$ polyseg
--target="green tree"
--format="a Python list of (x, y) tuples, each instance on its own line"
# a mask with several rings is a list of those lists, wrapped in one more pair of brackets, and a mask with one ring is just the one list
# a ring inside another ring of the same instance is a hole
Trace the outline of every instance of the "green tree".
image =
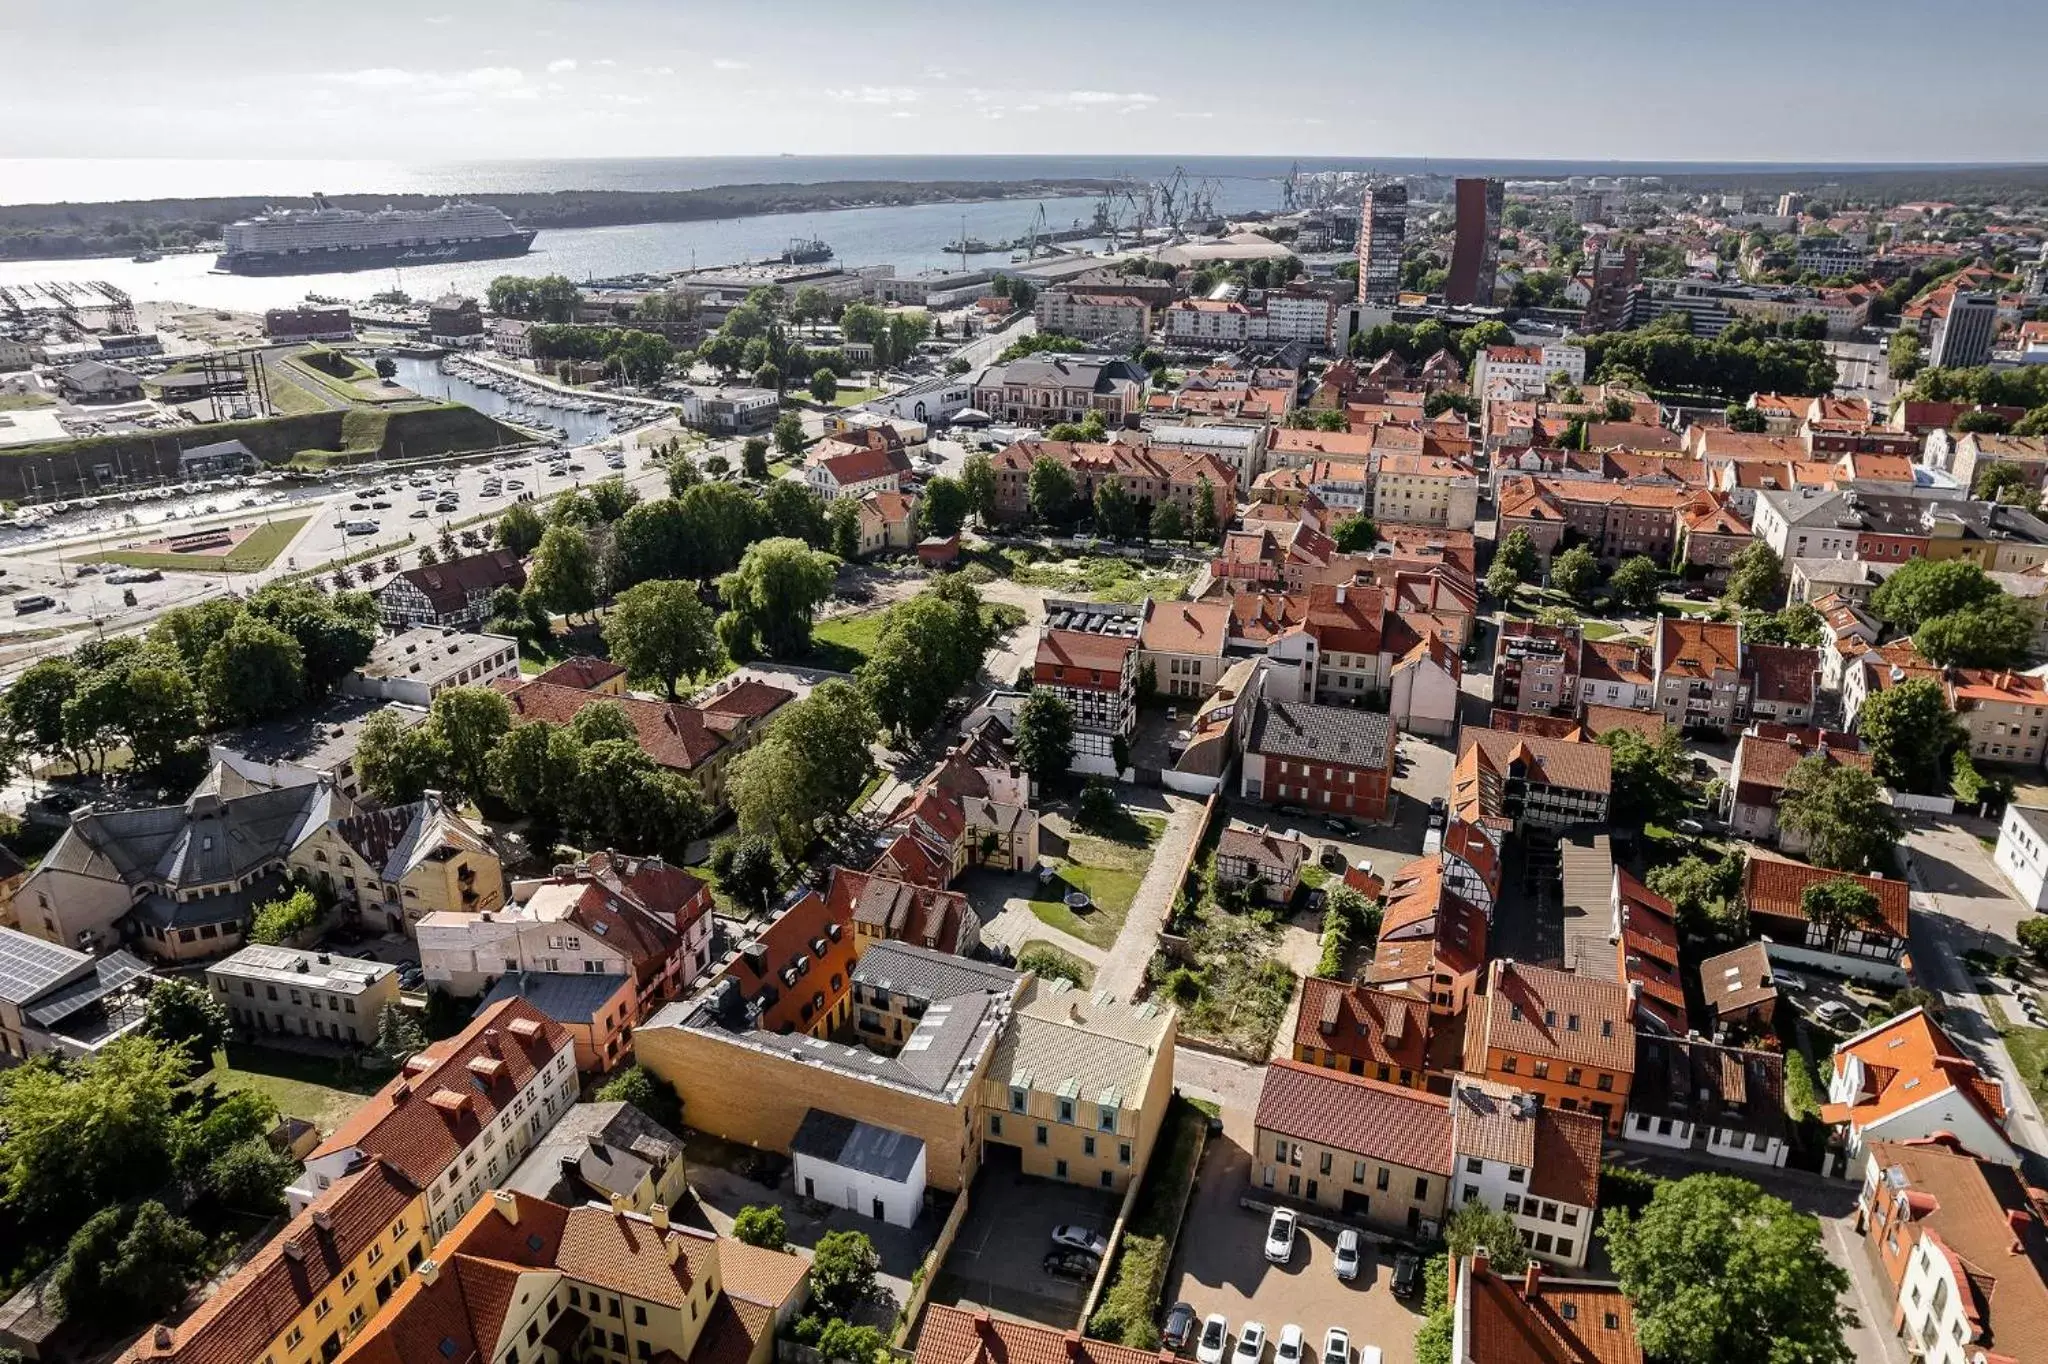
[(559, 830), (580, 784), (582, 743), (568, 727), (537, 721), (512, 728), (499, 740), (490, 757), (488, 770), (491, 790), (508, 805), (534, 819), (547, 835)]
[(678, 581), (644, 582), (619, 595), (602, 631), (611, 657), (626, 668), (630, 677), (661, 681), (669, 700), (677, 699), (679, 679), (699, 677), (716, 669), (723, 660), (716, 633), (714, 616), (691, 584)]
[(187, 1082), (190, 1064), (182, 1049), (133, 1033), (108, 1044), (97, 1055), (60, 1066), (34, 1062), (9, 1071), (0, 1087), (0, 1192), (0, 1200), (13, 1212), (25, 1234), (55, 1243), (79, 1224), (83, 1210), (116, 1204), (158, 1186), (169, 1167), (177, 1123), (173, 1100)]
[(802, 540), (774, 537), (749, 546), (736, 569), (720, 578), (719, 592), (730, 608), (750, 621), (769, 655), (781, 658), (799, 657), (809, 650), (814, 609), (829, 595), (839, 562), (831, 555), (810, 549)]
[(70, 1239), (51, 1284), (68, 1313), (91, 1310), (104, 1325), (126, 1327), (171, 1310), (205, 1271), (208, 1245), (205, 1235), (183, 1219), (172, 1216), (162, 1203), (149, 1199), (131, 1211), (117, 1206), (96, 1213)]
[(1828, 951), (1837, 951), (1847, 933), (1854, 929), (1881, 925), (1883, 921), (1880, 903), (1875, 893), (1860, 882), (1844, 878), (1808, 885), (1801, 894), (1801, 906), (1809, 920), (1823, 928)]
[(1540, 559), (1532, 538), (1526, 528), (1517, 527), (1500, 543), (1493, 560), (1493, 566), (1507, 565), (1517, 582), (1525, 583), (1535, 579), (1540, 569)]
[(862, 1305), (874, 1299), (880, 1261), (869, 1238), (860, 1231), (844, 1230), (826, 1233), (815, 1244), (810, 1270), (810, 1283), (813, 1299), (820, 1313), (830, 1318), (850, 1319)]
[[(1972, 491), (1973, 498), (1989, 501), (2002, 501), (2019, 505), (2031, 510), (2038, 510), (2041, 504), (2040, 475), (2031, 477), (2018, 465), (2003, 461), (1995, 461), (1985, 465), (1978, 470)], [(1965, 418), (1979, 414), (1965, 414)]]
[(1932, 794), (1943, 788), (1948, 753), (1960, 743), (1959, 727), (1949, 708), (1942, 683), (1934, 677), (1911, 678), (1871, 694), (1859, 715), (1859, 733), (1871, 755), (1873, 775), (1882, 783), (1911, 793)]
[(1378, 527), (1370, 516), (1361, 512), (1346, 516), (1337, 522), (1332, 532), (1332, 537), (1338, 549), (1348, 553), (1370, 553), (1379, 543)]
[(968, 456), (963, 466), (960, 481), (969, 509), (983, 526), (992, 525), (995, 519), (997, 503), (997, 479), (991, 458), (985, 452)]
[(172, 977), (161, 980), (151, 989), (145, 1004), (143, 1030), (154, 1038), (183, 1052), (195, 1070), (209, 1067), (213, 1053), (224, 1046), (231, 1027), (227, 1009), (209, 990), (184, 978)]
[(310, 889), (300, 886), (286, 897), (261, 904), (254, 909), (249, 936), (253, 943), (272, 946), (290, 943), (319, 924), (323, 916), (316, 898)]
[(306, 695), (305, 653), (298, 641), (277, 627), (244, 615), (210, 646), (198, 676), (210, 712), (224, 723), (252, 723), (292, 712), (302, 704)]
[(1459, 1204), (1445, 1225), (1444, 1236), (1449, 1254), (1460, 1262), (1467, 1260), (1476, 1249), (1485, 1248), (1492, 1272), (1511, 1277), (1521, 1273), (1529, 1261), (1526, 1245), (1514, 1219), (1505, 1212), (1475, 1200)]
[(1875, 776), (1860, 767), (1834, 764), (1817, 754), (1801, 760), (1787, 773), (1780, 809), (1780, 824), (1806, 838), (1810, 862), (1830, 869), (1861, 872), (1888, 867), (1902, 832)]
[(1774, 644), (1818, 648), (1826, 634), (1826, 622), (1810, 603), (1792, 602), (1778, 612), (1745, 612), (1741, 619), (1742, 636), (1745, 644)]
[(1125, 489), (1120, 479), (1112, 475), (1103, 479), (1097, 487), (1094, 499), (1094, 521), (1097, 532), (1117, 543), (1122, 543), (1136, 537), (1140, 518), (1137, 505)]
[(428, 1042), (425, 1032), (411, 1013), (394, 1000), (383, 1005), (379, 1012), (374, 1047), (376, 1052), (394, 1064), (400, 1064), (426, 1047)]
[(793, 480), (776, 480), (766, 489), (761, 498), (763, 528), (767, 534), (798, 539), (814, 548), (822, 548), (829, 544), (831, 537), (824, 500), (811, 488)]
[(794, 457), (804, 450), (805, 438), (800, 417), (795, 412), (787, 412), (780, 416), (773, 426), (772, 434), (776, 449), (783, 455)]
[(838, 376), (828, 367), (818, 367), (809, 380), (809, 390), (814, 399), (820, 403), (829, 404), (836, 399), (838, 392)]
[(549, 611), (570, 617), (591, 612), (597, 604), (598, 557), (589, 535), (579, 527), (555, 524), (545, 532), (535, 552), (529, 578), (529, 589)]
[(1590, 602), (1600, 582), (1600, 567), (1597, 559), (1585, 545), (1578, 545), (1564, 551), (1551, 560), (1550, 582), (1553, 587), (1564, 592), (1581, 603)]
[(765, 739), (734, 762), (727, 792), (743, 832), (773, 839), (782, 852), (794, 857), (810, 842), (818, 820), (844, 812), (876, 768), (870, 744), (878, 728), (877, 719), (861, 690), (837, 680), (820, 685), (805, 700), (785, 706), (773, 721)]
[(1651, 890), (1672, 902), (1679, 924), (1691, 935), (1731, 937), (1740, 935), (1743, 919), (1740, 892), (1744, 861), (1740, 856), (1709, 860), (1693, 853), (1673, 862), (1651, 868), (1644, 879)]
[(857, 673), (861, 689), (882, 726), (906, 738), (925, 731), (938, 720), (946, 702), (977, 674), (989, 643), (981, 620), (978, 596), (971, 584), (963, 585), (974, 600), (952, 601), (935, 591), (922, 594), (889, 609), (874, 649)]
[(658, 854), (680, 863), (688, 846), (708, 822), (709, 812), (694, 781), (657, 765), (635, 739), (605, 739), (587, 744), (582, 754), (577, 801), (570, 818), (587, 842), (639, 854)]
[(704, 579), (714, 578), (736, 566), (749, 545), (762, 538), (767, 532), (762, 501), (744, 488), (724, 483), (710, 483), (688, 489), (677, 502), (682, 516), (677, 552), (670, 571), (658, 576)]
[(64, 707), (77, 693), (80, 680), (79, 668), (68, 658), (54, 657), (39, 660), (24, 671), (6, 695), (7, 723), (12, 734), (33, 750), (68, 753)]
[(1680, 817), (1688, 803), (1687, 773), (1689, 758), (1676, 730), (1664, 725), (1653, 740), (1632, 729), (1614, 729), (1602, 734), (1597, 742), (1610, 750), (1614, 820), (1638, 826), (1648, 822), (1668, 823)]
[(1019, 708), (1015, 748), (1019, 764), (1042, 784), (1070, 769), (1073, 757), (1073, 714), (1067, 703), (1053, 692), (1033, 689)]
[(449, 688), (433, 698), (427, 725), (437, 731), (458, 790), (471, 801), (480, 800), (489, 788), (489, 763), (493, 751), (511, 727), (512, 709), (506, 696), (487, 686), (474, 685)]
[(222, 1206), (238, 1211), (263, 1216), (279, 1213), (286, 1208), (284, 1192), (303, 1170), (299, 1162), (287, 1152), (273, 1150), (264, 1137), (254, 1137), (237, 1142), (214, 1156), (202, 1172), (199, 1181), (204, 1192)]
[(1924, 620), (1913, 636), (1914, 647), (1930, 661), (1944, 666), (2001, 669), (2021, 666), (2028, 659), (2039, 622), (2037, 608), (2030, 602), (2002, 593), (1981, 605)]
[(734, 904), (750, 911), (757, 907), (766, 914), (781, 881), (774, 844), (763, 836), (739, 834), (722, 838), (713, 845), (709, 864), (725, 896)]
[(733, 1221), (732, 1234), (736, 1239), (751, 1246), (778, 1251), (784, 1249), (787, 1243), (787, 1231), (784, 1216), (780, 1208), (772, 1205), (750, 1205), (742, 1208)]
[(1734, 608), (1768, 609), (1778, 600), (1785, 588), (1782, 564), (1777, 554), (1765, 543), (1757, 541), (1741, 549), (1730, 561), (1730, 571), (1722, 599)]
[(1069, 470), (1057, 459), (1049, 455), (1040, 455), (1033, 462), (1028, 477), (1028, 503), (1033, 516), (1039, 523), (1056, 529), (1065, 527), (1072, 517), (1077, 494), (1076, 484)]
[(2001, 594), (2001, 589), (1975, 563), (1960, 559), (1940, 560), (1914, 559), (1894, 570), (1870, 597), (1870, 608), (1900, 632), (1915, 633), (1923, 622), (1985, 605)]
[(1204, 475), (1198, 479), (1193, 508), (1191, 538), (1197, 544), (1209, 544), (1215, 542), (1220, 535), (1220, 524), (1216, 504), (1216, 489), (1208, 477)]
[(763, 362), (753, 373), (753, 382), (756, 387), (773, 390), (779, 395), (783, 392), (784, 384), (783, 370), (772, 362)]
[(1156, 541), (1171, 542), (1181, 540), (1186, 534), (1185, 522), (1178, 504), (1168, 500), (1163, 500), (1155, 505), (1151, 518), (1150, 531), (1151, 538)]
[(2048, 918), (2030, 917), (2020, 921), (2017, 926), (2016, 935), (2019, 944), (2035, 962), (2048, 962)]
[(748, 437), (742, 445), (742, 470), (746, 477), (766, 481), (770, 476), (768, 453), (768, 441), (759, 437)]
[(408, 725), (394, 710), (386, 709), (373, 714), (365, 723), (358, 737), (356, 765), (364, 790), (382, 805), (399, 805), (418, 800), (425, 790), (446, 786), (452, 761), (439, 728), (429, 724)]
[(828, 547), (833, 554), (844, 561), (851, 562), (859, 558), (861, 553), (859, 503), (851, 497), (833, 500), (827, 509)]
[(962, 482), (940, 474), (927, 481), (918, 510), (919, 525), (926, 536), (946, 537), (956, 534), (961, 528), (970, 509), (968, 496)]
[(1626, 560), (1617, 567), (1609, 582), (1610, 591), (1615, 600), (1625, 607), (1641, 611), (1648, 611), (1657, 605), (1663, 579), (1662, 571), (1654, 560), (1647, 556), (1637, 555)]
[(666, 481), (671, 498), (679, 498), (690, 488), (703, 482), (703, 472), (687, 452), (679, 450), (668, 457), (665, 469)]
[(627, 486), (622, 476), (612, 476), (598, 481), (591, 486), (586, 494), (599, 522), (606, 525), (616, 524), (641, 501), (639, 493)]
[(1726, 423), (1730, 430), (1742, 433), (1762, 433), (1768, 428), (1763, 412), (1744, 404), (1729, 403), (1725, 410)]
[(1607, 1241), (1616, 1277), (1634, 1307), (1638, 1338), (1646, 1355), (1671, 1364), (1715, 1364), (1734, 1359), (1756, 1359), (1772, 1364), (1849, 1364), (1853, 1357), (1842, 1337), (1849, 1318), (1839, 1301), (1849, 1286), (1848, 1274), (1825, 1255), (1818, 1221), (1738, 1175), (1702, 1174), (1659, 1184), (1649, 1205), (1638, 1214), (1622, 1208), (1605, 1210), (1598, 1233)]
[(673, 1086), (637, 1063), (615, 1073), (594, 1091), (593, 1096), (598, 1102), (629, 1102), (671, 1133), (680, 1134), (683, 1126), (681, 1101)]

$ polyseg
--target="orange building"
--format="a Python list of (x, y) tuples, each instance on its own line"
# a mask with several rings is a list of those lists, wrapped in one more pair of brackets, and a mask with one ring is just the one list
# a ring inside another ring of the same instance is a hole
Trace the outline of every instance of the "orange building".
[(1470, 1074), (1517, 1087), (1567, 1111), (1587, 1111), (1604, 1120), (1611, 1136), (1620, 1135), (1635, 1066), (1636, 1043), (1627, 988), (1619, 983), (1498, 959), (1490, 964), (1483, 1012), (1476, 1008), (1468, 1017), (1465, 1068)]
[(738, 983), (745, 1006), (760, 1011), (754, 1026), (772, 1033), (802, 1032), (824, 1039), (848, 1019), (857, 937), (850, 922), (835, 917), (831, 903), (815, 891), (808, 891), (745, 943), (723, 976)]
[(1430, 1009), (1424, 999), (1313, 976), (1305, 980), (1294, 1040), (1294, 1057), (1297, 1061), (1414, 1088), (1425, 1088)]

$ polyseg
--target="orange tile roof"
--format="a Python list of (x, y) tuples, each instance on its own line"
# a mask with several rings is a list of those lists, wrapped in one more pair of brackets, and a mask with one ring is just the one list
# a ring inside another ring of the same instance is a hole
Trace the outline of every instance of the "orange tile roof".
[(1635, 1038), (1626, 988), (1617, 983), (1511, 961), (1493, 961), (1486, 1002), (1476, 1039), (1482, 1049), (1496, 1049), (1513, 1054), (1593, 1066), (1625, 1074), (1635, 1069)]
[(1552, 787), (1605, 794), (1612, 789), (1611, 754), (1607, 748), (1588, 742), (1572, 742), (1487, 730), (1466, 730), (1461, 743), (1460, 764), (1476, 752), (1482, 765), (1490, 765), (1496, 772), (1505, 773), (1510, 765), (1518, 761), (1527, 765), (1529, 780)]
[(1665, 726), (1663, 720), (1653, 712), (1632, 709), (1590, 704), (1584, 707), (1583, 724), (1588, 738), (1594, 740), (1615, 729), (1628, 729), (1655, 740)]
[(1271, 453), (1276, 456), (1291, 456), (1308, 455), (1357, 461), (1369, 457), (1374, 450), (1378, 436), (1372, 428), (1362, 432), (1332, 432), (1295, 428), (1282, 428), (1274, 432)]
[(1579, 670), (1582, 681), (1624, 683), (1647, 687), (1653, 684), (1654, 676), (1650, 649), (1644, 646), (1612, 640), (1599, 641), (1582, 640)]
[(1462, 1288), (1469, 1287), (1467, 1364), (1643, 1364), (1644, 1354), (1636, 1336), (1632, 1305), (1617, 1286), (1580, 1280), (1551, 1280), (1543, 1272), (1540, 1262), (1531, 1261), (1532, 1274), (1510, 1278), (1474, 1264), (1453, 1267)]
[(593, 690), (603, 683), (625, 674), (624, 667), (610, 660), (584, 655), (570, 658), (536, 675), (532, 680), (582, 690)]
[(1731, 622), (1698, 621), (1684, 618), (1665, 618), (1659, 621), (1658, 651), (1662, 676), (1668, 676), (1712, 680), (1717, 672), (1739, 673), (1741, 655), (1739, 626)]
[(2048, 680), (2028, 674), (1997, 670), (1956, 668), (1951, 671), (1949, 689), (1951, 702), (1964, 701), (2030, 706), (2048, 705)]
[[(1048, 630), (1040, 639), (1036, 657), (1038, 666), (1083, 669), (1105, 673), (1104, 683), (1114, 689), (1119, 685), (1124, 660), (1137, 644), (1136, 639), (1076, 631)], [(1081, 685), (1084, 679), (1064, 678), (1057, 683)]]
[(1968, 1058), (1922, 1008), (1916, 1008), (1843, 1043), (1835, 1050), (1832, 1065), (1836, 1077), (1846, 1075), (1851, 1055), (1861, 1063), (1864, 1075), (1862, 1090), (1848, 1104), (1825, 1104), (1822, 1115), (1825, 1122), (1846, 1122), (1859, 1131), (1952, 1088), (1976, 1107), (1994, 1128), (2003, 1129), (2008, 1115), (2000, 1085)]
[(1387, 1065), (1422, 1073), (1427, 1049), (1429, 1011), (1424, 1001), (1338, 980), (1310, 976), (1303, 983), (1295, 1037), (1296, 1047), (1314, 1047), (1371, 1065)]
[(1076, 1333), (983, 1312), (973, 1312), (934, 1302), (926, 1307), (913, 1357), (916, 1364), (1162, 1364), (1162, 1353), (1139, 1350), (1083, 1337)]
[[(572, 1048), (568, 1031), (522, 999), (514, 996), (486, 1008), (460, 1034), (431, 1046), (359, 1108), (312, 1153), (319, 1157), (355, 1148), (388, 1162), (415, 1184), (426, 1188), (545, 1066)], [(471, 1066), (471, 1062), (496, 1060), (500, 1066), (488, 1076)], [(460, 1102), (450, 1107), (433, 1101), (443, 1093)]]
[(1327, 1068), (1277, 1059), (1267, 1065), (1255, 1117), (1256, 1128), (1421, 1171), (1450, 1175), (1452, 1126), (1448, 1098)]
[(1902, 880), (1829, 870), (1786, 860), (1756, 849), (1745, 865), (1743, 893), (1749, 913), (1754, 916), (1809, 922), (1801, 899), (1807, 887), (1839, 879), (1851, 880), (1871, 890), (1877, 896), (1880, 911), (1891, 934), (1903, 940), (1909, 936), (1909, 886)]
[(1801, 646), (1753, 644), (1746, 651), (1746, 659), (1752, 679), (1754, 700), (1766, 702), (1794, 702), (1811, 705), (1817, 688), (1820, 660), (1817, 650)]
[(1231, 608), (1227, 601), (1206, 600), (1190, 602), (1156, 601), (1148, 603), (1140, 635), (1141, 644), (1146, 651), (1190, 655), (1221, 656), (1228, 631)]

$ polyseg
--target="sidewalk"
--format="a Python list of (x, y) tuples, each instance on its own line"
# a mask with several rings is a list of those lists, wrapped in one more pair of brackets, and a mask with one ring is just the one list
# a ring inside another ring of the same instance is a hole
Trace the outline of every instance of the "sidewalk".
[(1096, 987), (1124, 1000), (1134, 999), (1143, 983), (1147, 966), (1156, 950), (1160, 928), (1178, 886), (1178, 874), (1192, 842), (1202, 806), (1201, 802), (1170, 792), (1160, 792), (1168, 812), (1168, 827), (1160, 840), (1122, 928), (1097, 975)]

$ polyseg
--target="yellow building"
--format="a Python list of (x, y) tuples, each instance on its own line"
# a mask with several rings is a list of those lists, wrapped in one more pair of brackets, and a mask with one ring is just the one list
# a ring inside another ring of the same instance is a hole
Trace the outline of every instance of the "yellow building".
[(2026, 572), (2048, 561), (2048, 524), (2035, 514), (2012, 504), (1958, 502), (1932, 504), (1926, 555), (1931, 560), (1966, 559), (1988, 572)]
[(430, 1248), (424, 1193), (385, 1161), (373, 1160), (339, 1180), (280, 1231), (180, 1324), (155, 1326), (121, 1357), (120, 1364), (162, 1361), (171, 1364), (210, 1364), (230, 1360), (252, 1364), (316, 1364), (329, 1360), (364, 1329)]
[(440, 796), (431, 792), (423, 801), (376, 811), (354, 810), (313, 830), (290, 851), (288, 866), (327, 889), (343, 911), (374, 931), (400, 931), (415, 937), (418, 920), (435, 912), (486, 912), (504, 907), (507, 887), (501, 862), (485, 830), (458, 813)]
[(1131, 1005), (1102, 994), (1092, 996), (1066, 982), (1033, 980), (1023, 993), (980, 1088), (981, 1128), (986, 1143), (1016, 1148), (1024, 1173), (1120, 1192), (1143, 1171), (1171, 1098), (1177, 1019), (1176, 1011), (1151, 1003)]

